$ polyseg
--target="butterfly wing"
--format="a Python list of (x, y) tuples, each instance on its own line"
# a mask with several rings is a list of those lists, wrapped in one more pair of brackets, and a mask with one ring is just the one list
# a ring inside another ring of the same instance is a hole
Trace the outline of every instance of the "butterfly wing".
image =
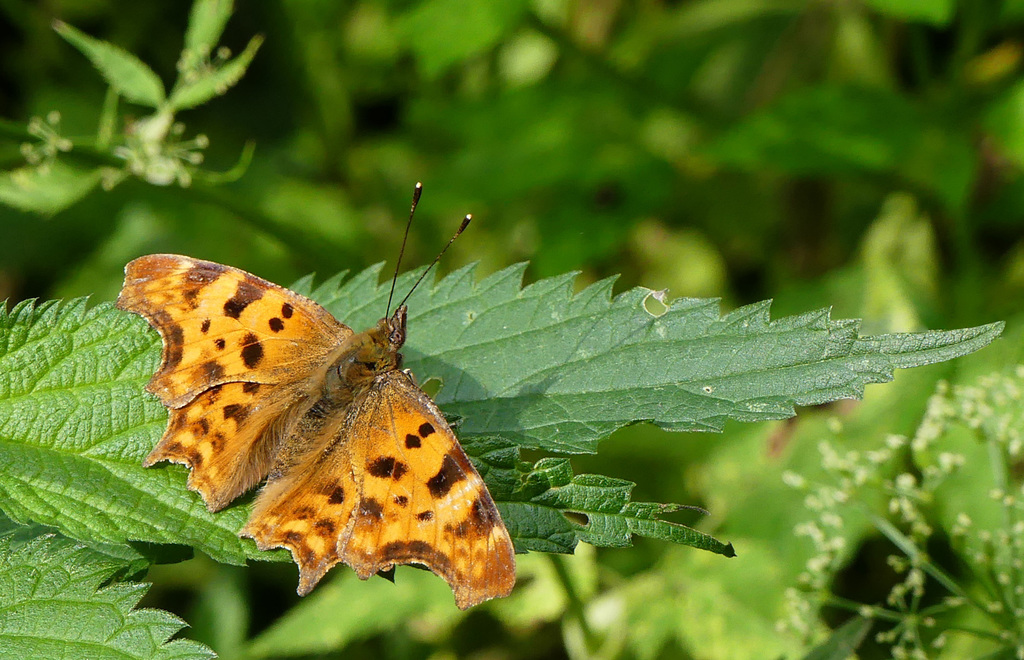
[(398, 564), (421, 564), (445, 579), (454, 590), (457, 605), (463, 609), (494, 597), (509, 595), (515, 580), (514, 547), (495, 505), (482, 480), (433, 402), (401, 371), (390, 371), (379, 376), (363, 397), (357, 399), (348, 410), (338, 409), (323, 416), (311, 410), (298, 426), (310, 449), (278, 477), (272, 476), (258, 498), (253, 513), (242, 535), (252, 537), (261, 549), (288, 547), (300, 569), (299, 594), (308, 593), (330, 567), (340, 562), (350, 565), (362, 580)]
[(226, 382), (253, 382), (271, 384), (297, 381), (324, 365), (328, 353), (353, 332), (313, 301), (239, 269), (178, 255), (157, 254), (138, 258), (127, 265), (125, 281), (116, 306), (143, 315), (164, 337), (163, 363), (146, 388), (170, 408), (177, 408), (211, 387)]
[(308, 406), (308, 400), (324, 377), (330, 354), (353, 332), (314, 302), (241, 270), (183, 256), (159, 254), (139, 258), (127, 264), (125, 282), (117, 303), (119, 308), (143, 315), (163, 337), (162, 365), (146, 387), (170, 409), (170, 421), (165, 434), (144, 464), (166, 460), (190, 466), (189, 488), (200, 492), (210, 510), (217, 511), (264, 477), (283, 432)]

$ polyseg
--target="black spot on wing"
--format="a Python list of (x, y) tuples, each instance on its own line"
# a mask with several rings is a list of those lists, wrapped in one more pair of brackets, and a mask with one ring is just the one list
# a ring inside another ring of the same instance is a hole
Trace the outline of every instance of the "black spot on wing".
[(210, 262), (200, 262), (195, 264), (186, 272), (182, 292), (183, 298), (191, 309), (196, 309), (199, 303), (198, 299), (202, 289), (218, 279), (227, 268), (221, 265)]
[(434, 498), (440, 498), (445, 496), (455, 484), (466, 478), (464, 473), (450, 454), (446, 454), (438, 473), (431, 477), (427, 482), (428, 489)]
[(383, 509), (381, 504), (377, 499), (367, 497), (360, 502), (359, 512), (362, 517), (379, 519), (383, 519)]
[(208, 333), (211, 326), (211, 319), (207, 318), (202, 322), (201, 327), (201, 332), (204, 334)]
[(391, 478), (397, 481), (408, 471), (408, 466), (404, 463), (395, 459), (394, 457), (380, 457), (369, 463), (367, 467), (370, 475), (380, 478)]
[(215, 344), (218, 350), (222, 350), (226, 347), (226, 343), (225, 339), (221, 338), (218, 338), (215, 340)]
[(284, 324), (282, 320), (278, 317), (274, 317), (269, 320), (269, 326), (272, 331), (276, 333), (284, 329)]
[(256, 335), (250, 332), (243, 337), (241, 355), (246, 367), (250, 369), (254, 368), (262, 361), (264, 352), (262, 345)]
[(224, 311), (227, 316), (238, 319), (247, 306), (262, 298), (263, 294), (263, 288), (246, 278), (239, 282), (238, 286), (234, 295), (224, 303)]
[(184, 334), (181, 326), (175, 323), (171, 323), (164, 328), (166, 340), (165, 342), (166, 352), (166, 360), (165, 364), (166, 368), (174, 368), (181, 362), (184, 342)]
[(396, 463), (396, 459), (392, 457), (379, 457), (368, 464), (368, 470), (371, 475), (380, 478), (390, 478), (393, 472)]
[(283, 318), (287, 319), (292, 317), (293, 313), (293, 308), (291, 304), (285, 302), (282, 306), (281, 314)]
[(408, 448), (419, 448), (421, 445), (421, 439), (417, 435), (411, 434), (407, 434), (405, 441), (405, 446)]
[(396, 495), (393, 499), (396, 505), (404, 507), (408, 505), (408, 497), (404, 495)]
[(247, 406), (235, 403), (224, 406), (223, 411), (224, 420), (233, 419), (240, 424), (247, 416), (249, 411)]
[(435, 431), (434, 427), (428, 422), (423, 422), (425, 423), (421, 424), (418, 430), (420, 437), (425, 438), (434, 433)]
[(328, 501), (331, 504), (340, 504), (344, 502), (345, 494), (344, 489), (340, 486), (336, 486), (330, 493)]
[(185, 278), (186, 282), (200, 288), (208, 285), (218, 279), (220, 275), (226, 271), (228, 267), (212, 262), (197, 262), (186, 273)]
[(429, 521), (433, 518), (433, 511), (428, 510), (420, 512), (416, 515), (417, 519), (424, 522)]
[(260, 383), (250, 382), (246, 382), (242, 384), (242, 389), (244, 393), (250, 394), (254, 393), (260, 389)]
[(203, 373), (204, 378), (209, 381), (216, 381), (223, 377), (225, 372), (224, 367), (215, 360), (209, 360), (200, 367)]

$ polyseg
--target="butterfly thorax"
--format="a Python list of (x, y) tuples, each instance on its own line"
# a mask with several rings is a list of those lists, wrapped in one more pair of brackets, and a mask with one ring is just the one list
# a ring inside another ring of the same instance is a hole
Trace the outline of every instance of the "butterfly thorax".
[(406, 306), (400, 306), (392, 316), (381, 319), (374, 328), (352, 335), (341, 348), (338, 356), (328, 369), (325, 384), (328, 396), (335, 403), (346, 404), (365, 392), (379, 375), (402, 368), (402, 354), (398, 351), (404, 343), (406, 335)]

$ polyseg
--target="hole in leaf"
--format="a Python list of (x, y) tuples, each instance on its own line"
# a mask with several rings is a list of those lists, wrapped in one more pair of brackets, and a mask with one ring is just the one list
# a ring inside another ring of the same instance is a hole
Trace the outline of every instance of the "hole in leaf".
[(589, 517), (582, 513), (571, 511), (563, 511), (562, 515), (571, 522), (577, 525), (585, 527), (589, 525)]
[(666, 301), (668, 292), (667, 288), (659, 291), (651, 291), (645, 298), (643, 302), (643, 306), (646, 311), (653, 316), (659, 317), (665, 314), (668, 310), (668, 305)]
[(437, 394), (440, 392), (443, 386), (443, 379), (436, 377), (430, 377), (420, 385), (421, 389), (432, 399), (436, 399)]

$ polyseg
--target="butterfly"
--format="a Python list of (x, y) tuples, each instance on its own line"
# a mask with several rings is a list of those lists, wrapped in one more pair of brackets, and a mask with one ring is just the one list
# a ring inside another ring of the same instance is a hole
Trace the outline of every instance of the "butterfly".
[(162, 364), (146, 387), (170, 410), (168, 428), (143, 464), (148, 467), (162, 460), (189, 466), (188, 488), (198, 492), (211, 512), (216, 512), (265, 479), (241, 536), (252, 538), (261, 550), (287, 547), (300, 570), (298, 594), (307, 595), (330, 568), (344, 562), (363, 580), (400, 564), (420, 564), (447, 580), (461, 609), (510, 593), (515, 581), (514, 545), (487, 488), (436, 405), (402, 368), (401, 348), (407, 336), (407, 308), (404, 303), (370, 329), (357, 334), (312, 300), (236, 268), (179, 255), (153, 254), (129, 262), (117, 307), (144, 316), (163, 338)]

